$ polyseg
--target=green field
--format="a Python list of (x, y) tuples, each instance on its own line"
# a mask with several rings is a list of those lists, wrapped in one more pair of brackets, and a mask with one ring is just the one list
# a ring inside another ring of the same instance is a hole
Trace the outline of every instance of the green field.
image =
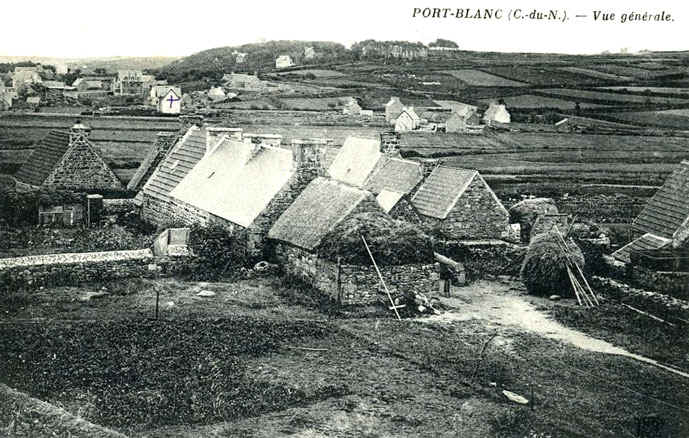
[(570, 73), (581, 74), (595, 78), (599, 79), (617, 81), (627, 81), (635, 79), (630, 76), (623, 76), (615, 74), (601, 72), (593, 69), (577, 67), (560, 67), (559, 70), (570, 72)]
[[(528, 95), (509, 96), (500, 98), (505, 102), (508, 109), (516, 108), (521, 109), (531, 109), (544, 108), (564, 110), (570, 110), (575, 109), (576, 104), (575, 101), (535, 95)], [(586, 103), (580, 103), (580, 108), (595, 108), (604, 107), (605, 105)], [(480, 102), (487, 104), (496, 99), (481, 99)]]
[(525, 83), (502, 78), (482, 71), (471, 69), (462, 69), (458, 70), (451, 70), (442, 72), (452, 76), (471, 86), (490, 87), (520, 87), (529, 85)]
[(538, 86), (563, 86), (604, 85), (613, 81), (594, 78), (584, 74), (565, 71), (553, 66), (546, 66), (542, 67), (536, 66), (530, 66), (514, 65), (512, 66), (502, 66), (486, 67), (482, 69), (488, 72), (506, 78), (527, 83)]
[(683, 130), (689, 130), (689, 110), (678, 109), (678, 110), (651, 111), (641, 112), (630, 112), (612, 113), (607, 116), (617, 120), (634, 123), (641, 125)]
[(604, 92), (576, 89), (566, 89), (552, 88), (550, 89), (540, 89), (539, 92), (549, 95), (560, 97), (566, 97), (576, 99), (582, 99), (604, 103), (621, 104), (644, 104), (648, 103), (673, 105), (674, 104), (689, 104), (689, 99), (675, 98), (671, 97), (645, 96), (618, 93)]

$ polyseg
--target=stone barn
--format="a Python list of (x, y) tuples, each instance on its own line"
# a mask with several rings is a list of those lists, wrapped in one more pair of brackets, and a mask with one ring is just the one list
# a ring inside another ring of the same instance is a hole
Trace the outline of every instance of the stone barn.
[(437, 229), (445, 236), (450, 239), (464, 240), (499, 239), (507, 232), (509, 219), (508, 212), (478, 171), (466, 169), (438, 166), (430, 174), (421, 185), (411, 199), (411, 203), (419, 213), (424, 223)]
[[(338, 256), (337, 261), (323, 257), (321, 247), (328, 238), (337, 238), (337, 233), (331, 233), (340, 223), (366, 215), (384, 214), (370, 192), (327, 178), (319, 177), (310, 183), (294, 202), (280, 217), (270, 230), (268, 236), (272, 243), (274, 260), (281, 264), (284, 272), (307, 283), (340, 304), (353, 305), (377, 303), (385, 295), (375, 269), (370, 263), (366, 265), (341, 262)], [(432, 259), (425, 263), (394, 265), (379, 263), (379, 268), (391, 293), (397, 296), (410, 291), (427, 292), (437, 289), (438, 267)]]
[(48, 187), (58, 189), (81, 191), (108, 190), (119, 190), (124, 188), (122, 183), (101, 156), (100, 152), (89, 140), (90, 128), (78, 122), (68, 131), (54, 130), (36, 144), (30, 157), (14, 175), (18, 185), (34, 187)]

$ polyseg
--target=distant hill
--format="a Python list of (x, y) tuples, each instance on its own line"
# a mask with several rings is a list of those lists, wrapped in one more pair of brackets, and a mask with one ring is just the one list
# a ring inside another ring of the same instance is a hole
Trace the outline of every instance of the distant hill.
[[(282, 40), (248, 44), (232, 47), (223, 47), (206, 50), (177, 60), (158, 70), (157, 77), (174, 83), (196, 80), (206, 77), (221, 77), (223, 73), (234, 71), (253, 71), (274, 68), (276, 58), (281, 55), (290, 55), (296, 64), (304, 64), (312, 61), (305, 59), (305, 48), (312, 47), (316, 55), (314, 59), (321, 63), (330, 61), (351, 59), (352, 54), (341, 44), (332, 42), (316, 41), (288, 41)], [(237, 63), (237, 53), (246, 53), (243, 63)]]
[(83, 68), (85, 67), (90, 69), (103, 68), (110, 71), (125, 70), (150, 70), (159, 68), (168, 64), (179, 58), (175, 57), (107, 57), (85, 58), (64, 58), (33, 56), (0, 56), (0, 63), (19, 63), (28, 61), (45, 65), (65, 65), (75, 68)]

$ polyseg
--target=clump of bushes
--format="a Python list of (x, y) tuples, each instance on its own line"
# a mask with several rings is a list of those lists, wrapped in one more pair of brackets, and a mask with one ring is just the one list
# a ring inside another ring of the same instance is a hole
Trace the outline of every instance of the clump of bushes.
[(338, 258), (343, 262), (350, 264), (371, 265), (372, 263), (364, 245), (361, 236), (365, 238), (377, 264), (384, 265), (398, 265), (416, 263), (431, 263), (433, 259), (433, 240), (417, 226), (406, 222), (395, 220), (382, 212), (372, 212), (352, 215), (341, 222), (325, 236), (318, 250), (319, 255), (323, 258), (336, 262)]
[(100, 228), (91, 228), (85, 229), (83, 233), (79, 233), (76, 237), (72, 245), (74, 248), (84, 252), (99, 251), (109, 251), (139, 249), (150, 247), (153, 241), (153, 236), (136, 234), (119, 225), (115, 224)]
[(195, 262), (198, 266), (193, 272), (192, 277), (197, 280), (214, 280), (237, 273), (241, 267), (247, 266), (251, 260), (246, 249), (246, 232), (232, 232), (219, 225), (202, 226), (198, 225), (193, 225), (190, 230), (190, 240), (189, 245), (195, 257)]

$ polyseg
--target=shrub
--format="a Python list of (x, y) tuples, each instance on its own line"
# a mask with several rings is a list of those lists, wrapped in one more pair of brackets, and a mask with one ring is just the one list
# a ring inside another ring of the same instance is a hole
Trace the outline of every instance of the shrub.
[(190, 246), (195, 256), (195, 262), (198, 266), (194, 271), (192, 277), (199, 280), (214, 280), (235, 272), (248, 264), (249, 258), (246, 252), (246, 233), (242, 231), (234, 233), (219, 225), (206, 226), (194, 225), (190, 231)]

